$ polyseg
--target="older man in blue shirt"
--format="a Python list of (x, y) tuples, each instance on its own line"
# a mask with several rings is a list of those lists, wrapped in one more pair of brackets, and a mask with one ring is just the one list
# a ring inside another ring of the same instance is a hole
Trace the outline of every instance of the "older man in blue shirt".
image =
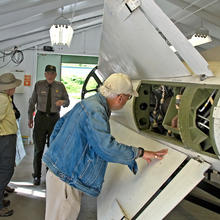
[(98, 93), (85, 99), (80, 102), (57, 122), (50, 139), (50, 147), (43, 157), (43, 160), (49, 169), (46, 179), (47, 192), (46, 205), (46, 220), (61, 220), (77, 219), (80, 209), (81, 198), (82, 192), (92, 196), (98, 196), (101, 190), (108, 162), (119, 163), (127, 165), (134, 174), (137, 172), (137, 164), (135, 160), (140, 157), (149, 162), (154, 158), (162, 159), (167, 152), (166, 149), (156, 152), (146, 151), (142, 148), (138, 148), (119, 143), (114, 138), (110, 132), (109, 118), (111, 114), (111, 110), (120, 110), (132, 96), (139, 96), (133, 88), (131, 80), (127, 75), (120, 73), (115, 73), (105, 80), (104, 84), (100, 88)]

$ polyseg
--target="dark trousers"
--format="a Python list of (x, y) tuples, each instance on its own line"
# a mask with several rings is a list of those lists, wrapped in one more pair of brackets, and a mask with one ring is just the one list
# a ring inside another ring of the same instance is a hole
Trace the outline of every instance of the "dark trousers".
[(59, 114), (52, 114), (48, 115), (44, 113), (38, 111), (35, 117), (34, 122), (33, 138), (34, 144), (34, 157), (33, 166), (34, 170), (33, 177), (41, 177), (42, 160), (42, 156), (44, 151), (45, 144), (47, 143), (48, 148), (49, 146), (49, 139), (54, 127), (56, 123), (59, 118)]
[(3, 203), (2, 203), (4, 196), (4, 190), (7, 185), (10, 181), (14, 172), (15, 161), (16, 149), (16, 138), (17, 138), (16, 134), (12, 134), (14, 135), (10, 135), (0, 136), (0, 209), (3, 208)]

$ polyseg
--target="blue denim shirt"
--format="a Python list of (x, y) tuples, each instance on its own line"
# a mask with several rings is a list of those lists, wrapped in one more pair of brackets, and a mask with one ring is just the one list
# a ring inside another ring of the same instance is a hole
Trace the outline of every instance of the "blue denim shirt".
[(108, 162), (119, 163), (127, 165), (135, 174), (138, 169), (135, 159), (138, 154), (138, 148), (118, 143), (110, 133), (110, 129), (109, 118), (111, 113), (107, 103), (106, 98), (99, 93), (97, 94), (87, 98), (76, 104), (72, 110), (71, 110), (58, 121), (55, 126), (52, 134), (50, 138), (50, 147), (44, 155), (43, 160), (48, 168), (63, 181), (87, 194), (94, 196), (98, 196), (101, 190)]

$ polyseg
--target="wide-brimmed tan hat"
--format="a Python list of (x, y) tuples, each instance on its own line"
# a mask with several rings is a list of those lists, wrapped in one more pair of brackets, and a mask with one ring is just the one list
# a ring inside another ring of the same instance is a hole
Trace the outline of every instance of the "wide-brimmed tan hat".
[(1, 75), (0, 76), (0, 91), (2, 91), (15, 88), (19, 86), (20, 86), (22, 81), (18, 79), (15, 78), (14, 74), (10, 73), (5, 73)]

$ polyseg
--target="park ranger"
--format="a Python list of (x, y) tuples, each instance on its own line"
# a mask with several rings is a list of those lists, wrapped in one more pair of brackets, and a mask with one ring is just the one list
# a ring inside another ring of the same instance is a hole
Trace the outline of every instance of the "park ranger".
[(46, 80), (41, 80), (36, 83), (31, 97), (29, 100), (29, 104), (28, 115), (29, 119), (28, 124), (29, 128), (33, 128), (33, 116), (35, 109), (35, 104), (37, 111), (34, 121), (33, 139), (34, 143), (34, 158), (33, 165), (34, 171), (32, 175), (34, 179), (33, 181), (34, 185), (40, 185), (42, 161), (41, 161), (44, 150), (45, 143), (49, 148), (49, 138), (57, 121), (60, 117), (59, 113), (62, 105), (64, 107), (69, 107), (69, 98), (65, 86), (61, 82), (55, 81), (57, 75), (56, 71), (56, 67), (51, 65), (47, 65), (45, 69), (45, 76)]

